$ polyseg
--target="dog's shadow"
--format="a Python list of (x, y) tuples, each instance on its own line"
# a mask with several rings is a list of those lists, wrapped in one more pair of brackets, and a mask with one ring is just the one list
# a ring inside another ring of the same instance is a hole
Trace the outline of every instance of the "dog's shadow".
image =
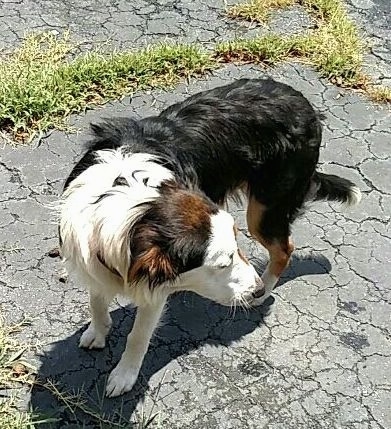
[[(150, 378), (173, 360), (207, 344), (218, 346), (228, 345), (253, 331), (264, 322), (265, 317), (271, 310), (274, 300), (271, 296), (264, 305), (248, 311), (236, 310), (235, 314), (230, 313), (229, 309), (190, 293), (174, 295), (169, 301), (163, 324), (152, 341), (144, 361), (138, 381), (132, 391), (119, 398), (111, 399), (103, 399), (104, 389), (108, 374), (118, 361), (125, 346), (126, 337), (130, 330), (133, 322), (135, 310), (126, 306), (112, 312), (113, 328), (109, 336), (107, 347), (102, 351), (86, 351), (78, 348), (78, 341), (86, 326), (67, 338), (54, 344), (40, 357), (41, 363), (38, 375), (38, 383), (34, 385), (31, 394), (31, 408), (41, 415), (54, 417), (57, 422), (45, 424), (39, 427), (61, 428), (70, 425), (74, 427), (101, 427), (102, 423), (93, 414), (97, 413), (112, 421), (118, 421), (120, 413), (122, 421), (130, 421), (137, 405), (148, 391)], [(330, 262), (319, 253), (304, 257), (293, 257), (290, 267), (280, 282), (279, 286), (302, 275), (328, 273), (331, 268)], [(253, 260), (254, 265), (262, 271), (265, 264), (261, 261)], [(54, 388), (47, 389), (54, 382)], [(56, 388), (59, 393), (53, 393)]]

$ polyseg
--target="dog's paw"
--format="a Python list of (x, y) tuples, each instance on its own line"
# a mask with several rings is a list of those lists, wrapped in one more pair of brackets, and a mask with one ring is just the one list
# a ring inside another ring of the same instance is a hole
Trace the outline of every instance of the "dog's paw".
[(133, 368), (128, 368), (121, 366), (119, 363), (113, 370), (110, 374), (107, 384), (106, 389), (106, 397), (115, 397), (123, 394), (130, 391), (133, 387), (136, 381), (138, 376), (138, 372)]
[(101, 349), (105, 347), (106, 337), (110, 327), (105, 328), (102, 332), (97, 331), (95, 327), (90, 324), (90, 325), (87, 329), (82, 335), (79, 342), (79, 347), (83, 348), (94, 349)]
[(251, 306), (256, 307), (263, 305), (266, 301), (271, 300), (269, 299), (271, 296), (271, 292), (267, 292), (262, 296), (260, 297), (255, 299), (251, 302)]

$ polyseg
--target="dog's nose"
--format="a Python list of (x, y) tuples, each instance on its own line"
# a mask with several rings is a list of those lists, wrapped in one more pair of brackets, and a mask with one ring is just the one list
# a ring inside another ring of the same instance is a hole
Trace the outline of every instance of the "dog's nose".
[(258, 298), (262, 297), (265, 293), (265, 287), (262, 280), (259, 278), (257, 279), (256, 280), (256, 285), (257, 285), (256, 289), (252, 294), (253, 298)]

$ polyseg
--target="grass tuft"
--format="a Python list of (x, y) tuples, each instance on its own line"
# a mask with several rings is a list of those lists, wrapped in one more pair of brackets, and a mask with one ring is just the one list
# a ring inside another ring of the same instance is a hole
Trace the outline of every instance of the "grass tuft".
[(71, 59), (75, 49), (67, 35), (58, 37), (49, 33), (41, 33), (28, 36), (19, 48), (0, 62), (0, 128), (10, 133), (18, 140), (30, 139), (40, 132), (45, 131), (52, 127), (63, 128), (65, 118), (72, 113), (79, 112), (87, 107), (99, 104), (132, 93), (137, 89), (152, 87), (164, 87), (172, 85), (180, 79), (201, 74), (213, 66), (208, 55), (197, 46), (177, 45), (160, 45), (134, 52), (113, 53), (108, 56), (94, 51)]
[[(287, 38), (283, 38), (276, 36), (266, 36), (253, 40), (241, 40), (230, 46), (240, 60), (241, 53), (251, 52), (253, 62), (273, 63), (291, 57), (297, 58), (313, 64), (322, 75), (330, 79), (342, 79), (345, 83), (349, 82), (359, 74), (362, 64), (362, 58), (363, 44), (359, 37), (355, 26), (349, 19), (340, 0), (295, 0), (289, 3), (302, 4), (317, 21), (316, 29), (303, 36), (294, 36)], [(248, 11), (250, 7), (255, 18), (257, 8), (264, 16), (264, 8), (268, 6), (269, 2), (265, 3), (261, 0), (254, 0), (247, 4), (236, 6), (229, 15), (249, 19)], [(218, 50), (219, 54), (222, 50), (225, 58), (230, 55), (228, 47), (219, 45)], [(279, 2), (270, 0), (276, 8)], [(260, 45), (259, 56), (255, 47)]]
[(235, 18), (239, 17), (252, 22), (266, 22), (269, 18), (272, 11), (278, 9), (285, 8), (295, 4), (298, 0), (254, 0), (248, 3), (233, 6), (227, 10), (228, 16)]
[(263, 63), (269, 65), (273, 65), (285, 59), (294, 48), (295, 42), (288, 38), (281, 37), (277, 35), (268, 35), (263, 37), (254, 39), (238, 39), (233, 41), (221, 43), (217, 45), (215, 50), (217, 59), (224, 62), (238, 61), (245, 63)]
[(363, 59), (364, 43), (360, 37), (356, 27), (352, 21), (348, 18), (345, 8), (340, 0), (302, 0), (303, 5), (306, 6), (309, 12), (314, 14), (318, 22), (318, 29), (311, 35), (307, 36), (308, 42), (306, 55), (309, 59), (321, 73), (322, 75), (331, 79), (341, 79), (346, 84), (350, 85), (360, 78)]
[(378, 86), (372, 85), (371, 85), (367, 87), (366, 91), (372, 100), (382, 103), (391, 103), (391, 88), (379, 85)]
[(245, 39), (219, 44), (216, 50), (218, 59), (225, 62), (232, 61), (262, 63), (269, 65), (291, 58), (308, 63), (314, 66), (321, 75), (337, 85), (361, 90), (367, 93), (375, 102), (390, 102), (391, 89), (383, 86), (375, 86), (371, 83), (370, 78), (362, 74), (363, 54), (366, 45), (359, 35), (356, 27), (347, 15), (345, 8), (341, 0), (250, 0), (250, 3), (234, 6), (228, 10), (228, 15), (234, 18), (263, 22), (267, 19), (271, 10), (296, 4), (304, 7), (316, 22), (315, 28), (304, 35), (294, 36), (287, 38), (276, 36), (265, 36), (251, 40)]

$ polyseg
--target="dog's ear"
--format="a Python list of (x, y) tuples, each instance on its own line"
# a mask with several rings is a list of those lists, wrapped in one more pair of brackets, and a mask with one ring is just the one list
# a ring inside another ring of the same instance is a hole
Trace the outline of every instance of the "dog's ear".
[(168, 255), (164, 254), (160, 248), (155, 245), (141, 255), (137, 257), (131, 266), (128, 275), (128, 282), (137, 282), (143, 279), (148, 279), (150, 287), (155, 287), (167, 281), (173, 281), (177, 275), (176, 271)]

